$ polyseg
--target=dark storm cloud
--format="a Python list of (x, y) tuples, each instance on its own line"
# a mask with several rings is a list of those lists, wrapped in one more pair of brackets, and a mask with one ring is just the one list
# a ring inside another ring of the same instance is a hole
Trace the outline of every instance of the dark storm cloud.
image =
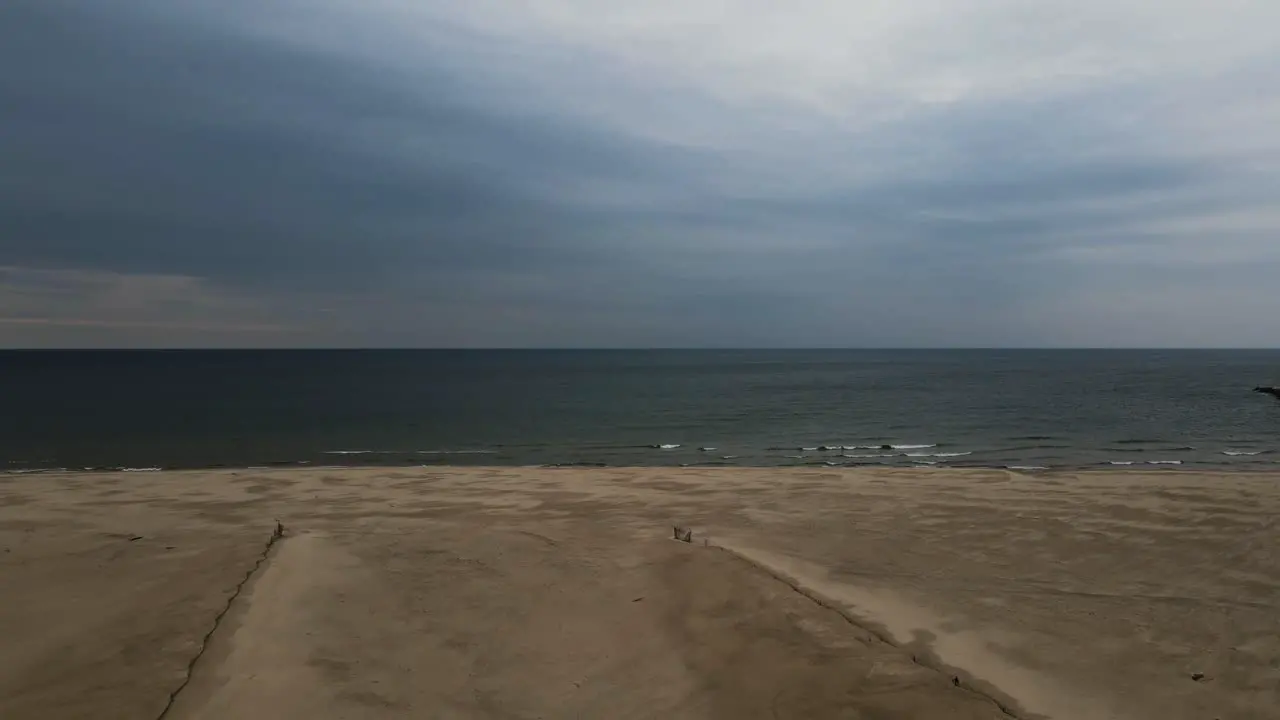
[(9, 101), (0, 152), (6, 159), (5, 193), (0, 200), (0, 255), (9, 265), (103, 269), (124, 272), (193, 274), (226, 282), (361, 283), (400, 273), (407, 262), (419, 270), (563, 263), (582, 259), (585, 248), (567, 242), (573, 213), (546, 199), (545, 189), (564, 181), (653, 175), (649, 149), (620, 147), (587, 128), (487, 111), (464, 80), (429, 66), (412, 78), (389, 78), (376, 69), (252, 41), (213, 27), (129, 14), (129, 9), (65, 3), (25, 3), (10, 11), (3, 27), (0, 91)]

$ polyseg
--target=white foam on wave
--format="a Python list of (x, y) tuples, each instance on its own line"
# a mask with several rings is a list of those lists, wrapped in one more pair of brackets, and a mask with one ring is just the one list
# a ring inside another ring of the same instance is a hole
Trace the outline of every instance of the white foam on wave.
[(724, 460), (738, 459), (740, 456), (734, 455), (724, 455), (726, 456), (721, 456), (721, 459)]
[(808, 451), (810, 452), (819, 450), (819, 448), (815, 446), (816, 447), (803, 447), (799, 448), (799, 450), (804, 451)]
[(1180, 465), (1184, 463), (1180, 460), (1151, 460), (1147, 461), (1109, 461), (1109, 464), (1120, 466), (1129, 466), (1142, 464), (1155, 465)]
[(497, 451), (484, 449), (474, 449), (472, 450), (418, 450), (416, 454), (439, 455), (447, 455), (451, 454), (456, 455), (483, 454), (496, 454)]
[(842, 456), (846, 458), (889, 458), (898, 457), (898, 455), (894, 453), (890, 453), (886, 454), (883, 453), (879, 454), (843, 454)]
[[(0, 474), (13, 475), (42, 474), (49, 473), (68, 472), (67, 468), (33, 468), (31, 469), (16, 469), (0, 471)], [(85, 468), (90, 470), (93, 468)]]
[(332, 450), (328, 451), (325, 451), (324, 454), (335, 455), (349, 455), (372, 454), (376, 451), (368, 450)]
[(121, 467), (116, 469), (121, 472), (159, 472), (163, 469), (159, 467), (144, 467), (140, 468), (128, 467)]
[(1050, 469), (1046, 466), (1028, 465), (1011, 465), (1006, 468), (1012, 470), (1045, 470)]
[(698, 449), (702, 452), (712, 452), (717, 450), (717, 448), (713, 447), (702, 447)]
[(1228, 456), (1255, 456), (1261, 454), (1263, 451), (1249, 451), (1227, 450), (1221, 453)]
[(924, 449), (937, 447), (936, 444), (894, 444), (889, 446), (890, 448), (900, 450), (905, 450)]
[(659, 444), (659, 445), (652, 446), (656, 449), (669, 450), (676, 449), (682, 447), (678, 444)]
[(937, 465), (939, 462), (935, 461), (915, 460), (914, 463), (920, 465)]
[(950, 453), (905, 453), (905, 456), (910, 457), (936, 457), (941, 458), (966, 456), (972, 454), (971, 452), (952, 452)]

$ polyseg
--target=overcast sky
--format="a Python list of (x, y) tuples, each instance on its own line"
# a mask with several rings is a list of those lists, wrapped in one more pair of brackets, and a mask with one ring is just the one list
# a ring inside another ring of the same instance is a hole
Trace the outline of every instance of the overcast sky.
[(604, 346), (1280, 346), (1280, 2), (1270, 0), (524, 0), (7, 0), (0, 5), (0, 346)]

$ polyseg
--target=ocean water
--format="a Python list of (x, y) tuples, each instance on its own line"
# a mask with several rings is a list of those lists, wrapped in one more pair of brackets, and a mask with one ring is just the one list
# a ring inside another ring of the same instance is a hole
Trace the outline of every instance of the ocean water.
[(0, 471), (350, 465), (496, 464), (501, 465), (988, 466), (1026, 468), (1130, 467), (1280, 469), (1280, 401), (1250, 391), (1257, 385), (1280, 384), (1280, 351), (828, 351), (21, 351), (0, 353)]

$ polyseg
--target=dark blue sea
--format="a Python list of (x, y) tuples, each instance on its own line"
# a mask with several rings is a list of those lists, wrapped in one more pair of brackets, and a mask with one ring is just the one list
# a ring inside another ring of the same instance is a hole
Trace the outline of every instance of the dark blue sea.
[(1023, 468), (1141, 467), (1265, 469), (1280, 465), (1280, 402), (1250, 390), (1257, 385), (1280, 384), (1280, 351), (392, 351), (17, 351), (0, 353), (0, 471), (283, 466), (489, 464), (496, 465), (989, 466)]

